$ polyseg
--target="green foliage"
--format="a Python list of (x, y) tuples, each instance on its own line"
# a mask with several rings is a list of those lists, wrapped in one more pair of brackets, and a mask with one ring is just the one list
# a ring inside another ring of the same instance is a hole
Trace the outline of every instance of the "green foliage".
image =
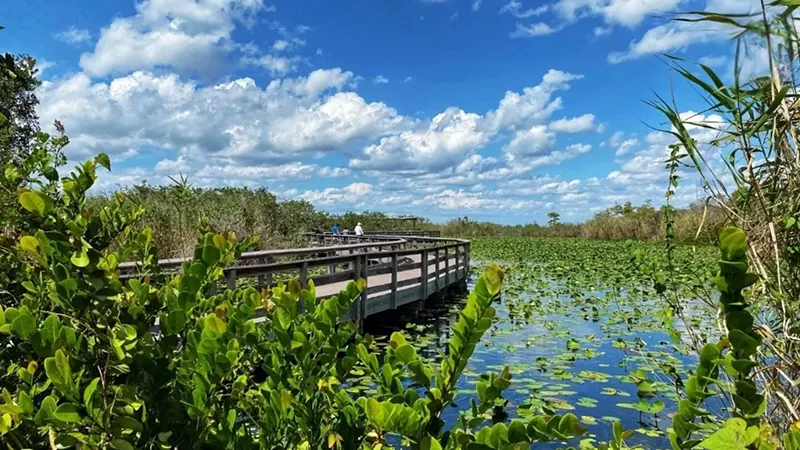
[[(502, 391), (510, 386), (510, 371), (486, 375), (477, 384), (477, 402), (459, 416), (457, 427), (445, 430), (442, 412), (454, 402), (457, 384), (480, 340), (493, 323), (495, 311), (491, 305), (500, 293), (505, 273), (492, 264), (481, 275), (461, 312), (438, 365), (421, 358), (400, 333), (395, 333), (383, 356), (370, 350), (371, 339), (358, 336), (356, 325), (339, 320), (366, 286), (363, 280), (350, 283), (346, 290), (330, 298), (318, 298), (313, 282), (304, 287), (296, 280), (260, 293), (251, 288), (216, 291), (224, 269), (256, 242), (252, 239), (240, 243), (233, 233), (215, 233), (205, 221), (193, 253), (178, 273), (167, 277), (159, 269), (151, 230), (133, 231), (145, 211), (120, 194), (98, 210), (87, 207), (87, 192), (95, 182), (97, 166), (111, 167), (105, 154), (84, 163), (57, 183), (47, 175), (55, 160), (46, 152), (33, 155), (18, 176), (28, 181), (18, 190), (17, 225), (20, 235), (13, 257), (20, 270), (10, 287), (23, 293), (0, 307), (0, 332), (5, 340), (0, 360), (5, 370), (0, 377), (0, 437), (12, 448), (78, 447), (99, 448), (340, 448), (381, 447), (385, 434), (398, 434), (414, 448), (501, 448), (544, 440), (563, 440), (586, 433), (574, 415), (539, 414), (526, 419), (486, 426), (487, 413), (504, 407)], [(343, 387), (352, 382), (358, 365), (370, 372), (378, 391), (372, 396), (353, 397)], [(137, 260), (139, 276), (124, 282), (119, 278), (118, 262)]]

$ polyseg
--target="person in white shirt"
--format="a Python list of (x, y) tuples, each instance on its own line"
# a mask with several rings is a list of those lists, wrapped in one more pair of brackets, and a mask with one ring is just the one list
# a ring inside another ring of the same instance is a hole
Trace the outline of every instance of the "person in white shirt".
[(354, 230), (356, 235), (358, 236), (362, 236), (363, 235), (363, 231), (360, 221), (356, 226)]

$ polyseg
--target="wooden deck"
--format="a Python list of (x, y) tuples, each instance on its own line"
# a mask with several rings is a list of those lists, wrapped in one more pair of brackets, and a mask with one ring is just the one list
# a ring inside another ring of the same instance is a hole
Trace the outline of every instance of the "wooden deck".
[[(225, 270), (225, 283), (216, 289), (233, 288), (239, 283), (256, 284), (261, 288), (273, 285), (277, 280), (296, 278), (304, 284), (313, 279), (319, 297), (328, 297), (338, 294), (352, 279), (365, 278), (368, 286), (342, 320), (361, 320), (372, 315), (408, 304), (425, 300), (434, 294), (466, 281), (468, 277), (470, 260), (469, 241), (457, 239), (387, 235), (350, 236), (346, 238), (324, 234), (311, 234), (308, 248), (243, 253), (237, 263)], [(135, 263), (120, 264), (121, 278), (137, 277)], [(178, 270), (184, 259), (159, 261), (164, 270)]]

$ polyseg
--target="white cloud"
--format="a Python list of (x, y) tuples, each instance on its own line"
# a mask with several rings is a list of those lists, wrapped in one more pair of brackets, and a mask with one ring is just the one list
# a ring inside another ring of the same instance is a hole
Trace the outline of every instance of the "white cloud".
[(110, 25), (102, 29), (93, 52), (82, 54), (79, 64), (88, 75), (101, 76), (166, 66), (180, 70), (205, 71), (210, 67), (215, 67), (234, 47), (229, 40), (237, 22), (249, 22), (263, 7), (262, 0), (206, 0), (179, 2), (167, 0), (146, 0), (136, 5), (136, 16), (115, 18)]
[(499, 12), (502, 14), (509, 13), (515, 17), (521, 19), (538, 16), (548, 11), (549, 7), (548, 5), (541, 5), (535, 8), (523, 9), (522, 3), (518, 0), (510, 0), (507, 4), (502, 7)]
[(654, 14), (675, 11), (684, 0), (560, 0), (552, 7), (564, 20), (573, 21), (588, 16), (601, 16), (607, 24), (632, 27), (640, 24), (646, 16)]
[[(482, 116), (453, 107), (436, 116), (425, 127), (421, 124), (413, 129), (396, 135), (384, 137), (378, 143), (365, 148), (362, 157), (350, 160), (350, 167), (369, 170), (408, 171), (424, 173), (453, 167), (489, 142), (504, 130), (526, 129), (518, 134), (515, 141), (509, 144), (509, 152), (523, 151), (535, 136), (524, 133), (531, 133), (532, 126), (547, 120), (551, 114), (561, 108), (561, 98), (552, 99), (555, 91), (569, 89), (569, 82), (581, 78), (581, 76), (550, 69), (543, 77), (540, 85), (524, 88), (521, 93), (508, 91), (495, 109)], [(540, 125), (546, 134), (547, 126)]]
[(139, 72), (104, 83), (94, 83), (83, 73), (55, 82), (45, 82), (37, 93), (41, 102), (39, 113), (43, 124), (52, 124), (54, 119), (60, 119), (68, 130), (72, 143), (67, 149), (74, 155), (87, 155), (100, 150), (118, 154), (133, 149), (152, 147), (184, 152), (187, 157), (206, 163), (209, 158), (226, 161), (230, 158), (251, 161), (286, 161), (317, 152), (323, 152), (361, 140), (369, 140), (406, 129), (410, 123), (393, 109), (382, 103), (368, 103), (353, 92), (338, 92), (353, 78), (352, 73), (334, 69), (316, 71), (304, 78), (275, 80), (262, 90), (252, 79), (245, 78), (207, 87), (198, 87), (194, 82), (184, 82), (176, 75), (157, 76), (147, 72)]
[(382, 75), (377, 75), (373, 80), (373, 84), (385, 84), (389, 83), (389, 79)]
[(273, 51), (280, 52), (292, 50), (302, 47), (306, 45), (306, 41), (302, 39), (295, 37), (290, 37), (288, 34), (287, 37), (283, 39), (279, 39), (275, 41), (271, 47)]
[(504, 149), (507, 153), (513, 159), (518, 156), (530, 156), (552, 151), (555, 144), (555, 133), (548, 131), (548, 127), (543, 125), (536, 125), (527, 130), (522, 130), (517, 132), (514, 137)]
[(257, 58), (247, 57), (243, 58), (242, 61), (247, 64), (262, 67), (266, 69), (274, 76), (283, 76), (289, 73), (297, 71), (301, 58), (297, 56), (289, 57), (277, 56), (268, 54)]
[(354, 207), (364, 204), (365, 201), (371, 202), (370, 194), (373, 190), (374, 186), (368, 183), (356, 182), (342, 188), (328, 188), (321, 190), (306, 190), (297, 197), (308, 201), (316, 205), (344, 205)]
[(90, 32), (86, 29), (78, 28), (74, 26), (70, 26), (69, 28), (63, 31), (56, 34), (56, 37), (60, 40), (68, 44), (73, 45), (77, 45), (86, 43), (91, 40), (92, 36)]
[(322, 167), (317, 170), (317, 175), (321, 177), (330, 178), (337, 178), (349, 176), (352, 172), (348, 169), (343, 167)]
[(595, 27), (593, 30), (593, 35), (596, 37), (606, 36), (611, 34), (613, 30), (613, 28), (609, 26), (610, 27)]
[(509, 33), (510, 38), (538, 37), (553, 34), (561, 30), (558, 28), (554, 28), (546, 23), (540, 22), (525, 26), (517, 22), (515, 31)]
[[(608, 61), (612, 63), (618, 63), (659, 53), (680, 51), (696, 44), (705, 42), (727, 40), (738, 30), (726, 25), (713, 22), (702, 22), (698, 23), (684, 22), (670, 22), (650, 28), (639, 40), (631, 42), (627, 50), (614, 52), (608, 55)], [(708, 0), (705, 12), (741, 14), (746, 15), (756, 8), (757, 2), (749, 0)], [(754, 19), (739, 18), (740, 23), (749, 20), (760, 20), (760, 15)]]
[(719, 31), (711, 31), (707, 28), (698, 28), (685, 23), (674, 24), (670, 23), (652, 28), (645, 33), (642, 38), (630, 44), (628, 50), (621, 52), (613, 52), (608, 55), (608, 61), (614, 64), (654, 54), (680, 50), (694, 44), (712, 39), (719, 39), (728, 37)]
[(413, 203), (415, 205), (433, 205), (443, 209), (473, 209), (485, 205), (487, 200), (483, 198), (482, 193), (471, 193), (460, 190), (456, 191), (448, 189), (438, 193), (429, 195)]
[(382, 138), (378, 144), (368, 146), (364, 151), (364, 159), (355, 159), (350, 162), (351, 167), (364, 169), (405, 170), (436, 170), (453, 165), (466, 154), (485, 145), (490, 137), (479, 129), (482, 116), (472, 113), (467, 113), (457, 108), (450, 108), (432, 119), (427, 129), (404, 132), (398, 135)]
[(413, 81), (414, 80), (413, 77), (409, 76), (408, 76), (403, 80), (403, 83), (409, 83)]
[(595, 118), (594, 114), (585, 114), (577, 117), (569, 118), (565, 117), (554, 121), (549, 124), (548, 128), (553, 131), (557, 132), (572, 133), (591, 131), (595, 131), (599, 128), (595, 123)]
[(727, 61), (728, 63), (728, 58), (724, 56), (704, 56), (699, 59), (698, 62), (709, 67), (714, 67), (723, 66)]
[(523, 165), (527, 170), (531, 170), (535, 168), (547, 165), (555, 165), (567, 160), (575, 158), (590, 151), (592, 146), (588, 144), (574, 144), (567, 147), (563, 150), (555, 151), (542, 155), (537, 155), (521, 160), (518, 163)]
[(566, 90), (570, 87), (569, 82), (583, 78), (583, 76), (551, 69), (543, 77), (541, 82), (538, 86), (524, 88), (521, 94), (516, 92), (507, 91), (504, 97), (499, 103), (498, 108), (487, 113), (485, 119), (488, 128), (494, 132), (519, 126), (527, 127), (534, 123), (541, 123), (562, 107), (562, 101), (560, 97), (553, 98), (553, 94), (560, 90)]
[(43, 58), (36, 58), (36, 69), (38, 70), (37, 77), (41, 79), (46, 71), (51, 68), (57, 66), (57, 63), (47, 60)]
[(472, 4), (472, 10), (476, 12), (480, 10), (482, 4), (482, 0), (474, 0)]
[(615, 153), (615, 156), (619, 157), (624, 155), (634, 148), (639, 144), (639, 140), (635, 138), (631, 138), (624, 141), (619, 144)]

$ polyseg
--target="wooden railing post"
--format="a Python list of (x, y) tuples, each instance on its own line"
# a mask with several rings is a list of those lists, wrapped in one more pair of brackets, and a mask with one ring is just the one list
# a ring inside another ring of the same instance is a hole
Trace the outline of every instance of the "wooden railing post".
[[(361, 276), (361, 256), (356, 255), (352, 263), (353, 267), (353, 277), (354, 281), (359, 279)], [(362, 320), (361, 313), (361, 305), (360, 307), (361, 299), (360, 295), (359, 298), (355, 300), (354, 306), (355, 310), (355, 319), (360, 322)], [(361, 326), (359, 323), (359, 329)]]
[(470, 243), (469, 241), (465, 243), (465, 266), (464, 277), (466, 280), (469, 276), (470, 268)]
[(230, 270), (227, 275), (227, 288), (232, 290), (236, 288), (236, 270)]
[(444, 281), (445, 287), (449, 286), (450, 282), (449, 283), (450, 278), (449, 261), (449, 247), (445, 247), (444, 249), (445, 263), (445, 283)]
[(369, 284), (368, 280), (369, 262), (368, 255), (363, 255), (362, 272), (363, 272), (362, 276), (367, 283), (361, 293), (359, 302), (360, 306), (360, 315), (363, 321), (367, 316), (367, 300), (368, 295), (367, 291)]
[(428, 249), (422, 249), (421, 256), (421, 270), (422, 278), (421, 282), (422, 288), (422, 301), (426, 300), (428, 296), (428, 263), (429, 265), (428, 256)]
[(459, 276), (459, 263), (460, 245), (456, 245), (455, 248), (455, 263), (454, 272), (456, 281), (458, 280)]
[(435, 282), (436, 290), (437, 292), (441, 290), (440, 281), (441, 274), (440, 269), (440, 251), (438, 247), (435, 250)]
[(392, 270), (391, 285), (391, 290), (390, 305), (391, 309), (397, 309), (397, 298), (398, 276), (398, 256), (396, 252), (391, 255)]

